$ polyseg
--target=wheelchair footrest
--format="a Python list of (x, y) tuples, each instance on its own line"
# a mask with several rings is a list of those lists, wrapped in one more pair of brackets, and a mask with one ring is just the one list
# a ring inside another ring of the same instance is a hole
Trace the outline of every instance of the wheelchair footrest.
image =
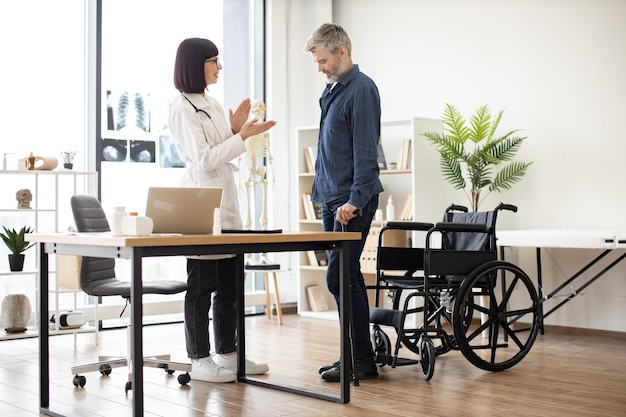
[(401, 366), (414, 365), (419, 363), (419, 360), (414, 359), (402, 358), (397, 358), (395, 364), (395, 366)]

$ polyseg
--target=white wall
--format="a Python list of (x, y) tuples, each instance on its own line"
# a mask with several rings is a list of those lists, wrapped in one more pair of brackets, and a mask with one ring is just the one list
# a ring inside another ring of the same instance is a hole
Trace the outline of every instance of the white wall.
[[(299, 201), (294, 192), (296, 180), (284, 181), (287, 172), (294, 172), (292, 143), (296, 126), (317, 125), (319, 118), (317, 102), (324, 80), (301, 48), (309, 34), (323, 22), (332, 21), (343, 26), (351, 36), (354, 61), (378, 83), (383, 106), (383, 121), (412, 117), (440, 117), (444, 104), (452, 103), (467, 115), (483, 104), (489, 104), (493, 112), (506, 108), (501, 125), (502, 131), (522, 129), (527, 138), (517, 159), (534, 162), (525, 178), (510, 191), (500, 195), (491, 195), (481, 208), (488, 209), (501, 200), (519, 206), (519, 213), (505, 218), (500, 228), (570, 227), (626, 229), (626, 199), (621, 168), (626, 145), (620, 128), (626, 105), (626, 2), (619, 0), (472, 0), (390, 0), (383, 2), (364, 0), (306, 1), (270, 0), (270, 48), (269, 115), (280, 122), (273, 132), (274, 154), (279, 180), (276, 207), (291, 207), (287, 212), (274, 214), (280, 227), (297, 228), (293, 206)], [(626, 316), (626, 282), (622, 279), (626, 266), (621, 266), (593, 285), (580, 297), (549, 318), (548, 324), (626, 331), (626, 323), (618, 318)], [(548, 272), (568, 270), (580, 264), (581, 253), (553, 250), (555, 263)], [(439, 197), (421, 203), (443, 208), (453, 200), (466, 203), (462, 192), (433, 190), (431, 194)], [(522, 251), (520, 263), (534, 277), (534, 257)], [(553, 288), (561, 279), (560, 273), (548, 273), (546, 287)], [(428, 182), (418, 178), (422, 183), (428, 196)]]

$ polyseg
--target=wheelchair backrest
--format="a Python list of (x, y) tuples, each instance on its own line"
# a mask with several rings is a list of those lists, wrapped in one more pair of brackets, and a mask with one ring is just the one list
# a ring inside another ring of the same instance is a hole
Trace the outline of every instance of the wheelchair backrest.
[(442, 248), (450, 250), (477, 251), (488, 251), (495, 250), (495, 215), (493, 211), (488, 212), (473, 212), (469, 213), (463, 212), (445, 212), (443, 222), (458, 223), (468, 223), (481, 224), (487, 226), (487, 232), (485, 233), (448, 231), (442, 234)]

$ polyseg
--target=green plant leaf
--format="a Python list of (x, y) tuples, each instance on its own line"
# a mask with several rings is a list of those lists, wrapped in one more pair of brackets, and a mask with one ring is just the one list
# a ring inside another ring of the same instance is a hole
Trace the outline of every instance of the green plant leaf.
[(503, 190), (507, 190), (511, 188), (512, 184), (519, 182), (526, 173), (528, 168), (533, 163), (513, 162), (501, 169), (496, 175), (492, 183), (489, 187), (489, 191), (501, 192)]
[(477, 143), (489, 137), (488, 135), (491, 131), (491, 114), (487, 105), (483, 105), (485, 106), (480, 107), (470, 119), (471, 129), (470, 139), (475, 143)]
[(520, 149), (522, 144), (526, 137), (512, 136), (516, 131), (511, 131), (506, 135), (491, 143), (488, 151), (492, 157), (501, 161), (509, 161), (513, 159), (515, 155)]
[(463, 145), (470, 137), (470, 130), (465, 126), (465, 122), (459, 111), (453, 105), (446, 104), (444, 110), (442, 120), (445, 126), (447, 126), (447, 135), (449, 139)]
[(18, 232), (14, 229), (9, 229), (3, 225), (4, 233), (0, 233), (0, 236), (8, 248), (13, 254), (17, 254), (21, 253), (25, 251), (36, 244), (36, 243), (29, 244), (29, 242), (25, 241), (24, 235), (33, 231), (30, 227), (24, 226)]
[(456, 157), (453, 155), (442, 153), (440, 160), (440, 164), (441, 170), (445, 179), (456, 189), (464, 189), (466, 185), (465, 179), (463, 178), (461, 165)]

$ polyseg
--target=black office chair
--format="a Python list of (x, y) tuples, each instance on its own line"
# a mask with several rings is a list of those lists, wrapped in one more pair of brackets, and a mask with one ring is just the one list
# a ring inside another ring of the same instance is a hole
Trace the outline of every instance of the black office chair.
[[(131, 283), (117, 279), (115, 275), (115, 259), (90, 257), (82, 257), (80, 275), (80, 287), (86, 293), (95, 297), (116, 295), (125, 298), (129, 303), (131, 291)], [(71, 197), (71, 207), (78, 232), (106, 232), (110, 230), (108, 221), (100, 203), (97, 198), (85, 195), (76, 195)], [(74, 376), (73, 383), (75, 387), (84, 387), (87, 379), (79, 373), (86, 372), (98, 371), (105, 376), (110, 375), (112, 368), (127, 366), (129, 370), (129, 378), (124, 391), (132, 390), (131, 377), (131, 356), (129, 351), (126, 357), (99, 356), (98, 362), (84, 365), (72, 366), (72, 372)], [(142, 358), (144, 366), (163, 368), (168, 374), (173, 374), (177, 370), (186, 372), (178, 376), (178, 382), (182, 385), (186, 385), (190, 380), (191, 364), (170, 362), (170, 355), (159, 355)], [(169, 280), (161, 281), (143, 281), (143, 294), (174, 294), (186, 291), (187, 287), (186, 282)], [(129, 325), (129, 337), (131, 330)]]

